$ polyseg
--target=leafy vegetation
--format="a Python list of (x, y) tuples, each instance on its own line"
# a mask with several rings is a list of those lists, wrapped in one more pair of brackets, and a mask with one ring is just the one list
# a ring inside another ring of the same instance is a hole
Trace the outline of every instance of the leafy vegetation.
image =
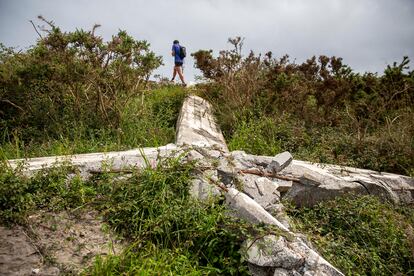
[[(199, 86), (199, 93), (213, 104), (230, 149), (243, 149), (251, 153), (272, 155), (287, 149), (299, 159), (355, 166), (410, 175), (414, 175), (414, 71), (409, 71), (408, 58), (387, 67), (383, 75), (355, 73), (337, 57), (313, 57), (301, 64), (292, 63), (287, 56), (275, 60), (270, 52), (263, 57), (250, 53), (246, 58), (241, 55), (242, 39), (230, 39), (233, 50), (220, 52), (219, 57), (213, 57), (212, 51), (201, 50), (193, 54), (197, 66), (209, 82)], [(52, 22), (40, 18), (46, 26), (35, 46), (23, 53), (0, 45), (0, 159), (129, 149), (134, 147), (159, 146), (173, 141), (178, 112), (186, 92), (181, 88), (168, 85), (147, 91), (149, 76), (163, 61), (150, 50), (147, 41), (136, 40), (122, 30), (107, 43), (95, 34), (96, 26), (90, 31), (63, 32)], [(67, 165), (40, 172), (31, 178), (23, 176), (22, 167), (12, 170), (5, 164), (0, 165), (0, 219), (3, 224), (24, 223), (28, 215), (39, 209), (54, 211), (94, 208), (100, 211), (108, 224), (130, 241), (131, 246), (120, 255), (96, 259), (94, 266), (85, 271), (85, 275), (140, 274), (174, 275), (247, 274), (247, 268), (238, 248), (245, 237), (273, 230), (251, 226), (228, 215), (218, 198), (207, 203), (198, 202), (189, 196), (189, 184), (193, 164), (181, 164), (176, 157), (162, 161), (156, 168), (148, 168), (126, 177), (109, 174), (99, 174), (87, 181), (81, 179), (76, 169)], [(372, 197), (356, 198), (341, 198), (321, 204), (312, 209), (289, 209), (297, 231), (306, 233), (328, 260), (348, 274), (365, 275), (414, 274), (413, 258), (414, 238), (413, 230), (414, 214), (411, 209), (380, 202)]]
[(54, 138), (46, 135), (41, 139), (34, 139), (24, 140), (18, 132), (10, 133), (7, 129), (3, 129), (0, 140), (0, 159), (8, 159), (43, 156), (72, 154), (79, 153), (125, 150), (138, 147), (148, 147), (161, 146), (173, 142), (175, 138), (175, 126), (176, 122), (182, 102), (186, 94), (185, 90), (177, 86), (170, 86), (143, 92), (141, 96), (134, 99), (122, 110), (120, 126), (116, 129), (112, 129), (104, 125), (99, 128), (94, 130), (78, 127), (71, 130), (71, 134), (65, 136), (63, 133), (60, 137)]
[(48, 27), (35, 46), (25, 52), (18, 52), (10, 48), (0, 46), (0, 156), (4, 159), (98, 151), (117, 150), (141, 146), (156, 146), (172, 142), (174, 138), (174, 126), (185, 91), (180, 88), (169, 86), (153, 91), (146, 90), (150, 73), (162, 63), (161, 59), (150, 50), (148, 42), (136, 40), (123, 31), (112, 37), (111, 41), (105, 42), (95, 34), (96, 26), (90, 31), (78, 30), (71, 32), (63, 32), (51, 22), (41, 19)]
[[(95, 266), (95, 274), (99, 275), (103, 272), (111, 274), (118, 274), (156, 271), (162, 274), (167, 272), (182, 275), (192, 270), (193, 274), (221, 273), (230, 274), (246, 273), (246, 269), (239, 252), (240, 245), (243, 240), (243, 231), (247, 231), (247, 225), (226, 215), (224, 208), (218, 201), (213, 201), (208, 204), (202, 203), (189, 197), (189, 185), (191, 165), (183, 166), (178, 159), (167, 159), (157, 170), (147, 169), (123, 183), (119, 182), (111, 186), (112, 191), (104, 193), (105, 208), (104, 213), (108, 222), (119, 232), (133, 240), (134, 247), (123, 256), (110, 258), (102, 263), (98, 261)], [(101, 181), (108, 182), (104, 179), (96, 179), (98, 186), (102, 186)], [(129, 263), (126, 267), (125, 262)]]
[(359, 74), (343, 63), (341, 58), (323, 56), (313, 57), (301, 64), (290, 62), (288, 55), (279, 59), (273, 58), (271, 51), (263, 57), (252, 52), (246, 58), (241, 55), (243, 41), (239, 37), (228, 41), (235, 46), (233, 50), (221, 51), (218, 57), (213, 57), (212, 51), (201, 50), (193, 54), (197, 67), (210, 82), (201, 86), (201, 95), (206, 98), (214, 105), (219, 122), (231, 150), (242, 149), (258, 154), (273, 154), (282, 150), (287, 150), (293, 153), (296, 158), (312, 161), (340, 164), (410, 175), (414, 174), (414, 111), (414, 71), (409, 71), (409, 61), (406, 56), (400, 64), (389, 65), (381, 76), (371, 73)]
[(149, 273), (154, 274), (190, 274), (194, 275), (217, 274), (247, 274), (247, 267), (239, 251), (242, 242), (247, 236), (258, 235), (264, 231), (273, 231), (265, 227), (254, 227), (244, 222), (229, 216), (218, 198), (204, 204), (190, 197), (189, 186), (193, 164), (183, 164), (181, 156), (163, 160), (154, 168), (150, 167), (134, 172), (129, 178), (107, 173), (99, 174), (87, 181), (83, 181), (75, 169), (67, 166), (43, 170), (30, 178), (21, 175), (22, 166), (15, 171), (3, 165), (0, 172), (0, 220), (4, 223), (17, 223), (24, 224), (27, 216), (40, 209), (51, 211), (68, 210), (79, 210), (83, 208), (94, 208), (102, 214), (108, 224), (130, 242), (131, 246), (120, 255), (97, 259), (94, 266), (84, 273), (88, 275)]
[(410, 275), (414, 273), (414, 234), (413, 230), (414, 220), (414, 211), (409, 207), (395, 206), (389, 203), (380, 202), (378, 198), (371, 196), (364, 196), (360, 197), (339, 197), (332, 201), (321, 203), (314, 207), (298, 209), (291, 206), (287, 212), (293, 217), (296, 230), (307, 235), (323, 256), (347, 275)]
[(14, 223), (25, 223), (25, 219), (29, 213), (35, 209), (44, 208), (55, 211), (81, 206), (87, 202), (91, 201), (96, 194), (95, 190), (91, 187), (83, 184), (83, 182), (79, 176), (75, 176), (69, 180), (65, 177), (74, 169), (69, 166), (65, 165), (53, 168), (49, 170), (41, 170), (35, 176), (30, 178), (22, 175), (23, 163), (16, 169), (12, 169), (5, 164), (1, 164), (0, 169), (0, 221), (7, 224)]

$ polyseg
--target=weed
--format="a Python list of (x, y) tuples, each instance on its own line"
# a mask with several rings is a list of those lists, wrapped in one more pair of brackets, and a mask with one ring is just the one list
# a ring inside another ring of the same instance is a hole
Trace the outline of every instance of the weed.
[(332, 201), (321, 203), (312, 208), (297, 209), (291, 206), (288, 209), (288, 214), (293, 217), (294, 225), (297, 230), (308, 235), (310, 239), (317, 247), (323, 256), (348, 275), (394, 275), (398, 274), (411, 275), (414, 271), (414, 246), (412, 229), (414, 212), (411, 208), (393, 205), (389, 203), (381, 202), (378, 198), (371, 196), (364, 196), (360, 197), (339, 197)]
[(63, 134), (58, 138), (54, 138), (47, 136), (43, 136), (38, 139), (33, 139), (25, 141), (21, 139), (21, 133), (13, 131), (13, 135), (9, 135), (7, 128), (4, 129), (0, 141), (0, 159), (7, 159), (29, 157), (57, 155), (66, 155), (78, 153), (101, 152), (124, 150), (140, 147), (150, 147), (161, 146), (173, 142), (175, 138), (175, 125), (182, 102), (186, 94), (182, 88), (178, 87), (167, 87), (151, 91), (143, 93), (143, 98), (137, 97), (131, 100), (121, 113), (120, 126), (114, 130), (105, 126), (98, 129), (92, 130), (84, 126), (70, 127), (65, 131), (68, 135)]
[(0, 216), (2, 221), (8, 223), (25, 223), (25, 219), (30, 213), (40, 209), (56, 211), (61, 209), (78, 210), (84, 206), (93, 207), (100, 211), (108, 225), (127, 239), (131, 244), (130, 249), (117, 256), (111, 256), (105, 259), (98, 258), (92, 268), (84, 273), (98, 275), (102, 273), (113, 274), (124, 273), (128, 274), (145, 273), (164, 274), (230, 274), (247, 274), (248, 269), (240, 251), (242, 241), (249, 237), (270, 230), (262, 226), (254, 226), (229, 216), (219, 197), (206, 202), (200, 202), (192, 198), (189, 193), (190, 178), (193, 168), (193, 163), (182, 163), (182, 157), (162, 159), (155, 167), (148, 167), (132, 174), (131, 178), (121, 178), (109, 173), (98, 174), (86, 182), (77, 176), (68, 178), (68, 173), (74, 174), (71, 167), (58, 167), (38, 172), (33, 178), (26, 178), (20, 175), (20, 171), (14, 171), (5, 166), (0, 174), (2, 180), (0, 194), (2, 210)]

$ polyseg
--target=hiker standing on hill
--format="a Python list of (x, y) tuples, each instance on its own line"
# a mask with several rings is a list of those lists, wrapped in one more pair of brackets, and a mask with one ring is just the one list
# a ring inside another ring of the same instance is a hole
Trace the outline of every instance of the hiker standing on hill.
[(186, 55), (185, 50), (185, 48), (181, 46), (180, 45), (178, 40), (174, 40), (173, 42), (172, 51), (172, 56), (174, 56), (174, 61), (175, 63), (173, 72), (173, 76), (171, 80), (172, 81), (174, 81), (177, 73), (178, 73), (180, 79), (184, 87), (185, 86), (186, 86), (184, 79), (182, 68), (183, 67), (184, 59)]

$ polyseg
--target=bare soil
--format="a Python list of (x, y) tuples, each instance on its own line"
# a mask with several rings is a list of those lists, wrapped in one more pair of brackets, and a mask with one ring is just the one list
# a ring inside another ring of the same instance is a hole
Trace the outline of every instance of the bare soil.
[(119, 254), (122, 250), (124, 246), (121, 240), (115, 236), (103, 222), (97, 211), (84, 211), (76, 213), (63, 212), (55, 213), (41, 211), (36, 214), (29, 217), (28, 222), (24, 227), (20, 226), (15, 226), (8, 228), (0, 225), (0, 275), (47, 275), (78, 274), (93, 263), (94, 258), (99, 255), (103, 256), (111, 254)]

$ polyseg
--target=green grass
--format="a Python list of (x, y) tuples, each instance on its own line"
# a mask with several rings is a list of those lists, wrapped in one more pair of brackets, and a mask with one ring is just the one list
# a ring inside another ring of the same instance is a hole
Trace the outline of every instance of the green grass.
[[(247, 274), (247, 266), (239, 250), (244, 238), (269, 230), (262, 227), (254, 227), (227, 214), (220, 197), (208, 202), (200, 202), (190, 197), (189, 188), (193, 163), (183, 164), (180, 157), (164, 159), (156, 168), (149, 167), (135, 173), (129, 178), (121, 178), (116, 174), (99, 174), (87, 181), (81, 179), (76, 169), (66, 166), (41, 171), (31, 178), (22, 176), (20, 168), (13, 170), (3, 164), (0, 171), (0, 221), (4, 224), (18, 223), (25, 225), (27, 217), (39, 210), (57, 211), (61, 210), (76, 211), (91, 208), (98, 210), (108, 225), (130, 242), (130, 247), (119, 255), (105, 258), (98, 258), (92, 268), (85, 268), (85, 275), (109, 275), (120, 274), (133, 275), (140, 274), (173, 275), (180, 274), (200, 275), (213, 274), (240, 275)], [(75, 177), (68, 178), (68, 173)]]
[(210, 268), (201, 267), (188, 252), (183, 252), (179, 249), (174, 250), (166, 249), (159, 249), (149, 246), (148, 248), (144, 248), (138, 253), (127, 251), (119, 256), (112, 256), (105, 259), (98, 257), (90, 271), (84, 272), (84, 275), (172, 275), (204, 275), (211, 274), (214, 270)]
[(295, 230), (306, 234), (322, 255), (329, 261), (347, 275), (412, 275), (414, 271), (414, 234), (413, 230), (414, 220), (413, 208), (394, 205), (382, 202), (378, 198), (371, 196), (363, 196), (361, 197), (339, 197), (332, 201), (320, 203), (312, 208), (304, 208), (300, 209), (289, 207), (288, 214), (293, 218)]
[(35, 210), (42, 209), (47, 209), (51, 211), (57, 211), (67, 209), (76, 208), (94, 200), (97, 194), (96, 189), (87, 183), (83, 182), (79, 175), (75, 175), (71, 179), (66, 178), (69, 173), (73, 173), (75, 169), (67, 165), (60, 166), (45, 170), (40, 171), (30, 178), (22, 175), (23, 164), (16, 169), (13, 170), (4, 163), (0, 165), (0, 221), (5, 224), (21, 223), (24, 224), (27, 215)]
[[(414, 177), (414, 172), (411, 155), (414, 141), (413, 136), (400, 136), (394, 135), (394, 131), (385, 126), (360, 137), (345, 125), (339, 126), (310, 126), (290, 113), (283, 113), (278, 116), (253, 116), (236, 120), (231, 132), (224, 133), (230, 150), (244, 150), (250, 154), (274, 155), (283, 151), (288, 151), (292, 153), (295, 159), (321, 163), (326, 163), (400, 173)], [(405, 127), (401, 125), (395, 127)]]
[(21, 140), (19, 132), (9, 133), (6, 128), (0, 134), (0, 159), (9, 159), (71, 154), (95, 152), (103, 152), (125, 150), (140, 147), (150, 147), (161, 146), (169, 143), (173, 143), (175, 139), (175, 125), (183, 100), (186, 95), (186, 91), (182, 88), (177, 86), (171, 86), (155, 90), (147, 91), (142, 95), (132, 100), (122, 113), (120, 127), (115, 130), (105, 126), (97, 130), (87, 129), (80, 124), (76, 127), (65, 132), (71, 133), (70, 137), (63, 136), (58, 139), (49, 138), (46, 132), (42, 139), (26, 141)]

